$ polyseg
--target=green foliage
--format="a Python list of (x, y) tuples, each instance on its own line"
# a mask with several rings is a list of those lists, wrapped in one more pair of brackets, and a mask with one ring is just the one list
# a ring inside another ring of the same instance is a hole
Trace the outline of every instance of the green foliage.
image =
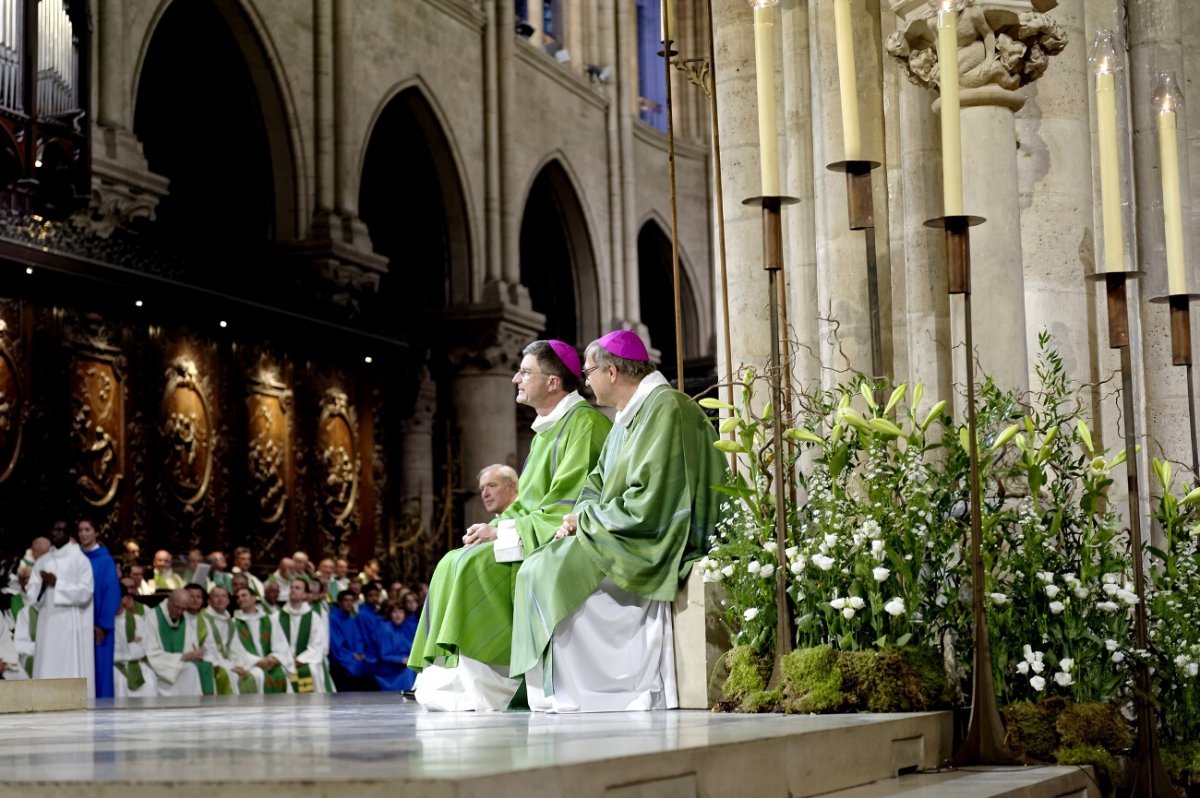
[(1099, 745), (1080, 745), (1061, 748), (1055, 752), (1055, 758), (1059, 765), (1092, 765), (1096, 772), (1097, 781), (1105, 794), (1111, 794), (1115, 786), (1121, 783), (1121, 767), (1114, 755)]
[(769, 672), (770, 663), (755, 653), (751, 646), (738, 646), (726, 653), (729, 674), (723, 686), (723, 697), (726, 702), (739, 703), (748, 696), (764, 690)]
[(1057, 718), (1064, 708), (1065, 702), (1060, 698), (1051, 698), (1037, 702), (1021, 701), (1010, 704), (1004, 708), (1003, 714), (1007, 730), (1007, 741), (1015, 754), (1036, 760), (1049, 761), (1061, 744), (1057, 726)]
[(1170, 776), (1177, 782), (1183, 784), (1200, 784), (1200, 741), (1176, 742), (1164, 744), (1161, 750), (1161, 757), (1165, 768)]
[(806, 713), (837, 712), (845, 700), (842, 689), (842, 673), (838, 666), (838, 655), (830, 645), (795, 650), (784, 657), (782, 662), (784, 694), (786, 698), (785, 708), (787, 712)]
[(1118, 707), (1110, 703), (1094, 703), (1068, 704), (1058, 716), (1056, 723), (1056, 727), (1064, 747), (1073, 747), (1083, 745), (1099, 745), (1110, 751), (1122, 751), (1131, 747), (1134, 739), (1129, 724), (1121, 714)]

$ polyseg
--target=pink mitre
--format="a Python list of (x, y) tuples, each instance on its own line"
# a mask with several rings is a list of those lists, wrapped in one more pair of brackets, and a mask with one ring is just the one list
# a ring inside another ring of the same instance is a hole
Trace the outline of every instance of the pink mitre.
[(636, 333), (628, 330), (616, 330), (605, 335), (597, 340), (597, 344), (613, 355), (632, 361), (649, 361), (650, 357), (644, 343)]
[(569, 344), (560, 340), (555, 339), (551, 339), (547, 341), (558, 357), (570, 372), (577, 377), (581, 377), (582, 373), (581, 366), (578, 354), (575, 348)]

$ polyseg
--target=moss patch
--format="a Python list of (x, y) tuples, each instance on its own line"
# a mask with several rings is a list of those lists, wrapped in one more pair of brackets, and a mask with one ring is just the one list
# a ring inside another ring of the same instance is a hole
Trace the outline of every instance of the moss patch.
[(1115, 705), (1107, 703), (1081, 703), (1066, 706), (1058, 717), (1056, 724), (1063, 746), (1069, 748), (1079, 746), (1098, 745), (1110, 751), (1120, 751), (1133, 746), (1133, 733), (1128, 723)]
[(821, 713), (838, 711), (844, 702), (841, 671), (838, 667), (838, 655), (829, 645), (793, 651), (782, 660), (784, 708), (788, 713)]
[(1055, 758), (1060, 765), (1091, 765), (1095, 768), (1097, 779), (1103, 792), (1107, 794), (1111, 794), (1115, 785), (1120, 783), (1121, 769), (1116, 757), (1099, 745), (1078, 745), (1058, 749), (1055, 753)]
[(741, 704), (750, 696), (764, 691), (771, 664), (758, 655), (748, 646), (740, 646), (732, 649), (725, 655), (729, 674), (722, 687), (723, 699), (722, 706), (727, 709), (740, 708)]
[(1007, 742), (1015, 754), (1037, 760), (1048, 761), (1052, 760), (1054, 752), (1062, 745), (1056, 725), (1057, 717), (1063, 708), (1061, 701), (1043, 701), (1035, 704), (1026, 701), (1010, 704), (1004, 708), (1003, 713), (1007, 729)]

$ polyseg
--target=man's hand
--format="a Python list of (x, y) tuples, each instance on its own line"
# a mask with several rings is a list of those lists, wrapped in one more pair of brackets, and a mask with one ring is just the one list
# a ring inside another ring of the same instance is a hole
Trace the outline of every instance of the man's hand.
[(56, 587), (56, 574), (44, 570), (40, 572), (43, 584), (48, 587)]
[(99, 647), (103, 645), (105, 640), (106, 634), (104, 629), (98, 626), (94, 628), (95, 647)]
[(577, 515), (573, 513), (564, 516), (562, 524), (555, 534), (555, 539), (558, 540), (575, 534), (577, 527)]
[(204, 653), (201, 648), (196, 648), (181, 655), (181, 661), (193, 661), (202, 660)]
[(465, 545), (470, 545), (496, 539), (498, 533), (496, 529), (488, 524), (477, 523), (470, 527), (463, 539)]
[(354, 652), (353, 657), (356, 661), (364, 661), (365, 659), (365, 655), (363, 654), (355, 653)]
[(233, 666), (232, 670), (238, 677), (243, 677), (247, 675), (247, 670), (239, 666)]
[(272, 655), (260, 659), (256, 664), (256, 666), (265, 671), (269, 670), (279, 665), (279, 660)]

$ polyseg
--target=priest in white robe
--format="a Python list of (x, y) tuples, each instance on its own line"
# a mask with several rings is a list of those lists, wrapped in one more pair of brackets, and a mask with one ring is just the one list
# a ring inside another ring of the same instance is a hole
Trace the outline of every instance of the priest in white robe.
[(121, 607), (114, 624), (114, 692), (116, 698), (150, 698), (158, 695), (158, 680), (148, 661), (145, 648), (147, 613), (133, 600), (133, 592), (123, 585)]
[(275, 615), (265, 613), (250, 589), (242, 586), (237, 593), (238, 610), (233, 614), (236, 631), (232, 645), (234, 672), (239, 682), (239, 693), (283, 693), (289, 691), (289, 683), (295, 671), (291, 648)]
[(295, 664), (294, 671), (290, 674), (293, 692), (335, 692), (326, 665), (327, 635), (327, 624), (326, 617), (315, 611), (310, 603), (304, 600), (308, 594), (308, 583), (303, 578), (294, 578), (289, 587), (289, 600), (276, 617), (283, 632), (289, 643)]
[(15, 624), (7, 611), (0, 613), (0, 680), (17, 680), (26, 678), (25, 672), (21, 669), (19, 656), (15, 644), (14, 638)]
[(230, 694), (238, 694), (239, 679), (234, 675), (233, 648), (233, 638), (237, 635), (232, 615), (228, 611), (230, 596), (226, 588), (220, 585), (214, 585), (208, 593), (208, 605), (202, 613), (208, 632), (208, 636), (204, 646), (206, 651), (205, 659), (213, 664), (217, 693), (221, 695)]
[(39, 611), (35, 638), (37, 647), (32, 676), (36, 679), (59, 678), (86, 678), (88, 695), (94, 695), (95, 637), (93, 618), (93, 599), (94, 587), (92, 565), (72, 537), (65, 521), (55, 521), (50, 534), (51, 550), (36, 562), (26, 589), (27, 600)]
[(205, 676), (211, 685), (212, 674), (211, 665), (203, 660), (204, 651), (196, 637), (195, 626), (188, 624), (184, 617), (190, 599), (186, 591), (180, 589), (173, 592), (152, 611), (148, 612), (145, 627), (144, 647), (150, 666), (158, 680), (158, 695), (163, 696), (199, 696), (205, 694)]

